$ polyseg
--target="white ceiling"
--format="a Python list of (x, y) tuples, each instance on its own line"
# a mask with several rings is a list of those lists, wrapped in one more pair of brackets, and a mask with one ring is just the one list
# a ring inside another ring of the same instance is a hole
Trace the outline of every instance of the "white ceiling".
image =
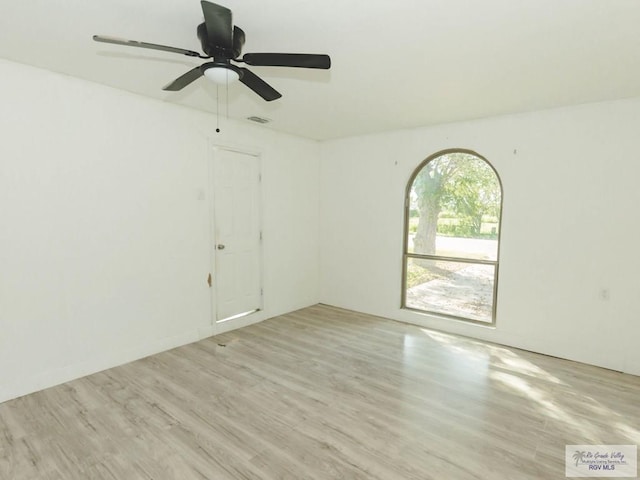
[[(225, 101), (226, 87), (220, 90), (222, 114), (238, 119), (254, 115), (273, 119), (267, 127), (318, 140), (604, 100), (640, 96), (640, 1), (636, 0), (288, 0), (216, 0), (233, 11), (234, 21), (248, 36), (243, 52), (281, 52), (326, 53), (332, 55), (331, 71), (267, 67), (250, 67), (284, 96), (268, 104), (241, 84), (230, 85), (228, 108)], [(151, 50), (96, 43), (90, 39), (95, 33), (201, 51), (195, 28), (203, 20), (199, 0), (0, 0), (0, 57), (56, 71), (158, 99), (216, 113), (216, 87), (203, 78), (178, 93), (162, 92), (161, 87), (204, 60)]]

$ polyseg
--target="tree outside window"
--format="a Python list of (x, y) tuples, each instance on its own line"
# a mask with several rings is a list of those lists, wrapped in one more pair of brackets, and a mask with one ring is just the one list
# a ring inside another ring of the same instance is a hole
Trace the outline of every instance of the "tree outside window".
[(492, 166), (478, 154), (465, 150), (451, 150), (434, 155), (421, 164), (412, 176), (407, 190), (404, 263), (403, 307), (488, 324), (495, 323), (495, 302), (497, 291), (498, 253), (502, 196), (500, 180)]

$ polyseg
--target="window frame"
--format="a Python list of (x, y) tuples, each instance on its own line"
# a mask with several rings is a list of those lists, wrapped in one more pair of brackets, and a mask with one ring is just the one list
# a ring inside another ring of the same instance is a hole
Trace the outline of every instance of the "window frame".
[[(473, 150), (460, 148), (452, 148), (439, 151), (429, 156), (416, 167), (408, 180), (404, 197), (404, 217), (403, 240), (402, 271), (401, 308), (406, 310), (488, 327), (496, 327), (498, 293), (499, 267), (502, 227), (502, 219), (504, 196), (504, 191), (501, 178), (494, 166), (483, 156)], [(459, 153), (472, 155), (482, 160), (493, 170), (500, 189), (500, 209), (498, 217), (498, 242), (495, 260), (488, 260), (472, 259), (461, 257), (449, 257), (434, 255), (417, 254), (409, 252), (409, 231), (411, 202), (410, 198), (413, 185), (417, 176), (427, 164), (445, 155)], [(407, 306), (407, 277), (408, 263), (411, 258), (439, 261), (437, 260), (473, 264), (490, 265), (494, 266), (494, 275), (491, 317), (491, 322), (484, 321), (441, 312), (431, 311)]]

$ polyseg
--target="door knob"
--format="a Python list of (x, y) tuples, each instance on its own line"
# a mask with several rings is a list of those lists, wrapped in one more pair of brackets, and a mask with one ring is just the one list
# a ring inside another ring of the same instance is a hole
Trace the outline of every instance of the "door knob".
[(223, 244), (218, 244), (217, 247), (218, 250), (222, 250), (225, 249), (225, 245)]

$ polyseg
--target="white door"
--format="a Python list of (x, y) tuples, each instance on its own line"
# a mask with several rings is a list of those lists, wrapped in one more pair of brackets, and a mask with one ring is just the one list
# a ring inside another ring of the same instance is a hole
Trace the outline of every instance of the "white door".
[(213, 239), (214, 258), (213, 275), (215, 287), (215, 318), (217, 322), (233, 319), (262, 309), (262, 276), (261, 272), (262, 258), (261, 254), (262, 250), (260, 212), (260, 159), (256, 156), (239, 152), (221, 149), (215, 149), (212, 174), (214, 226)]

